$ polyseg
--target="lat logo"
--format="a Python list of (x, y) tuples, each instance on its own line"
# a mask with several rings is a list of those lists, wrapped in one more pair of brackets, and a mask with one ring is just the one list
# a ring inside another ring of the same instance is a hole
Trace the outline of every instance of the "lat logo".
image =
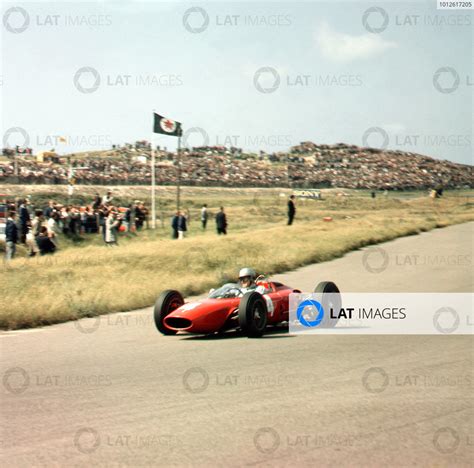
[[(312, 328), (318, 326), (323, 321), (324, 317), (324, 309), (322, 305), (316, 300), (309, 299), (300, 303), (297, 310), (297, 319), (303, 326)], [(314, 315), (314, 311), (316, 311), (315, 318), (312, 320), (310, 320), (310, 315)], [(308, 309), (312, 311), (308, 313)]]

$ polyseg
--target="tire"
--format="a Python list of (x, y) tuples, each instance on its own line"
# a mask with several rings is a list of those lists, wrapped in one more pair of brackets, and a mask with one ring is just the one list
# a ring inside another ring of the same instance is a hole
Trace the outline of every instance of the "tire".
[(157, 299), (154, 308), (154, 318), (155, 324), (157, 328), (162, 334), (167, 335), (175, 335), (177, 331), (169, 329), (164, 323), (164, 318), (179, 307), (184, 304), (184, 300), (182, 296), (178, 291), (172, 290), (164, 290)]
[(243, 296), (240, 302), (238, 316), (240, 328), (250, 338), (261, 337), (266, 329), (268, 314), (266, 302), (262, 295), (254, 291), (250, 291)]
[[(329, 281), (325, 281), (319, 283), (314, 290), (314, 293), (320, 294), (320, 301), (325, 313), (323, 320), (320, 326), (322, 328), (333, 328), (337, 323), (339, 319), (334, 319), (330, 318), (329, 310), (331, 308), (339, 310), (342, 303), (339, 289), (338, 288), (335, 283)], [(329, 293), (332, 296), (328, 296)]]

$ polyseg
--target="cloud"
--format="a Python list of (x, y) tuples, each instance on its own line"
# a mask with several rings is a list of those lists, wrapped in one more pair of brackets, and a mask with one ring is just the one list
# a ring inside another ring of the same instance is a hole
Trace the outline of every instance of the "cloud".
[(368, 33), (356, 36), (353, 36), (335, 31), (328, 24), (322, 24), (316, 33), (315, 37), (317, 45), (324, 57), (330, 60), (340, 62), (346, 62), (363, 59), (368, 59), (377, 56), (387, 50), (397, 47), (395, 42), (385, 40), (378, 34)]
[(388, 132), (392, 134), (400, 134), (405, 133), (408, 131), (406, 125), (402, 123), (396, 122), (392, 123), (382, 125), (382, 129), (383, 128)]

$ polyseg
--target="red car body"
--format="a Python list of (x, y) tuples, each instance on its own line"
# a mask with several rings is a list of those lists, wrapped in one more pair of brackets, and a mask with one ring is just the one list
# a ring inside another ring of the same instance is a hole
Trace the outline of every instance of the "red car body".
[[(239, 327), (238, 312), (241, 297), (221, 298), (213, 298), (209, 297), (197, 301), (185, 303), (172, 312), (164, 318), (164, 324), (170, 329), (175, 331), (202, 334), (206, 334)], [(266, 301), (268, 310), (267, 321), (267, 325), (273, 325), (284, 321), (288, 321), (289, 315), (289, 295), (293, 292), (302, 292), (277, 282), (261, 282), (257, 285), (265, 287), (265, 292), (262, 294)]]

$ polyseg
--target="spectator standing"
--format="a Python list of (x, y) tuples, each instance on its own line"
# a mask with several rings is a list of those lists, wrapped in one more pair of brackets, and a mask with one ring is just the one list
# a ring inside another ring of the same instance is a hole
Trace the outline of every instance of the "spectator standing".
[(132, 211), (132, 204), (129, 204), (125, 212), (124, 216), (124, 220), (125, 232), (127, 232), (131, 231), (131, 227)]
[(120, 222), (117, 218), (115, 210), (111, 209), (106, 219), (105, 224), (105, 242), (107, 246), (117, 245), (117, 230), (119, 226)]
[(107, 205), (111, 203), (113, 199), (112, 192), (110, 191), (108, 191), (105, 196), (104, 196), (102, 200), (102, 204)]
[(177, 213), (172, 217), (171, 223), (172, 231), (172, 238), (174, 239), (178, 239), (178, 232), (179, 216), (179, 212), (175, 212)]
[(205, 204), (202, 206), (201, 213), (201, 217), (202, 229), (205, 230), (206, 228), (207, 223), (208, 219), (207, 204)]
[(98, 231), (98, 225), (97, 216), (90, 207), (87, 207), (85, 213), (85, 233), (97, 233)]
[(32, 221), (31, 226), (32, 224), (32, 232), (35, 237), (39, 235), (40, 231), (40, 229), (44, 220), (43, 212), (40, 210), (36, 210), (35, 212), (35, 216)]
[(100, 193), (96, 193), (92, 206), (93, 210), (98, 210), (100, 207), (102, 203), (102, 200), (99, 194)]
[(27, 236), (27, 242), (29, 246), (30, 250), (30, 256), (34, 256), (39, 253), (39, 249), (36, 240), (40, 232), (44, 218), (42, 210), (36, 210), (35, 215), (31, 223), (31, 228)]
[(54, 211), (55, 211), (55, 203), (53, 200), (49, 200), (48, 206), (44, 209), (43, 213), (46, 219), (49, 219)]
[(149, 223), (149, 213), (148, 209), (143, 202), (142, 202), (140, 206), (143, 218), (143, 221), (146, 225), (146, 229), (148, 229), (150, 228)]
[(138, 231), (142, 229), (145, 219), (145, 214), (143, 210), (143, 206), (141, 202), (137, 201), (136, 204), (137, 202), (135, 209), (135, 220), (136, 230)]
[(219, 235), (223, 234), (226, 235), (227, 233), (227, 220), (226, 215), (224, 211), (224, 207), (220, 207), (220, 211), (216, 214), (216, 222), (217, 234)]
[(30, 216), (27, 207), (27, 203), (25, 199), (21, 199), (19, 205), (19, 219), (20, 239), (21, 243), (26, 243), (26, 236), (28, 232), (30, 223)]
[(187, 219), (183, 212), (178, 212), (178, 221), (177, 225), (178, 229), (178, 239), (184, 239), (185, 233), (187, 230)]
[(296, 213), (296, 209), (294, 201), (295, 197), (296, 196), (292, 195), (289, 197), (288, 204), (288, 221), (287, 225), (292, 225)]
[(86, 232), (87, 222), (87, 209), (88, 211), (89, 207), (84, 208), (86, 209), (80, 209), (79, 214), (79, 218), (80, 234), (84, 234)]
[(11, 211), (8, 216), (5, 230), (6, 250), (6, 261), (10, 260), (14, 258), (16, 251), (16, 245), (18, 241), (19, 236), (18, 235), (18, 228), (15, 221), (16, 213)]
[(76, 206), (72, 206), (70, 210), (69, 216), (69, 231), (72, 236), (77, 237), (80, 233), (81, 219), (81, 215), (79, 210)]
[(102, 205), (98, 211), (99, 225), (99, 229), (101, 230), (103, 237), (105, 243), (106, 231), (106, 219), (108, 215), (108, 211), (106, 207)]
[(68, 206), (66, 206), (61, 209), (60, 216), (60, 222), (62, 231), (64, 235), (68, 235), (70, 231), (70, 210)]
[(58, 247), (57, 235), (59, 231), (59, 227), (58, 222), (59, 218), (59, 214), (56, 210), (52, 214), (52, 216), (48, 219), (47, 224), (47, 229), (48, 235), (52, 242), (55, 244), (56, 248)]
[(56, 246), (48, 234), (48, 230), (46, 226), (42, 226), (40, 229), (40, 232), (36, 239), (36, 241), (40, 254), (40, 255), (53, 254), (56, 250)]

